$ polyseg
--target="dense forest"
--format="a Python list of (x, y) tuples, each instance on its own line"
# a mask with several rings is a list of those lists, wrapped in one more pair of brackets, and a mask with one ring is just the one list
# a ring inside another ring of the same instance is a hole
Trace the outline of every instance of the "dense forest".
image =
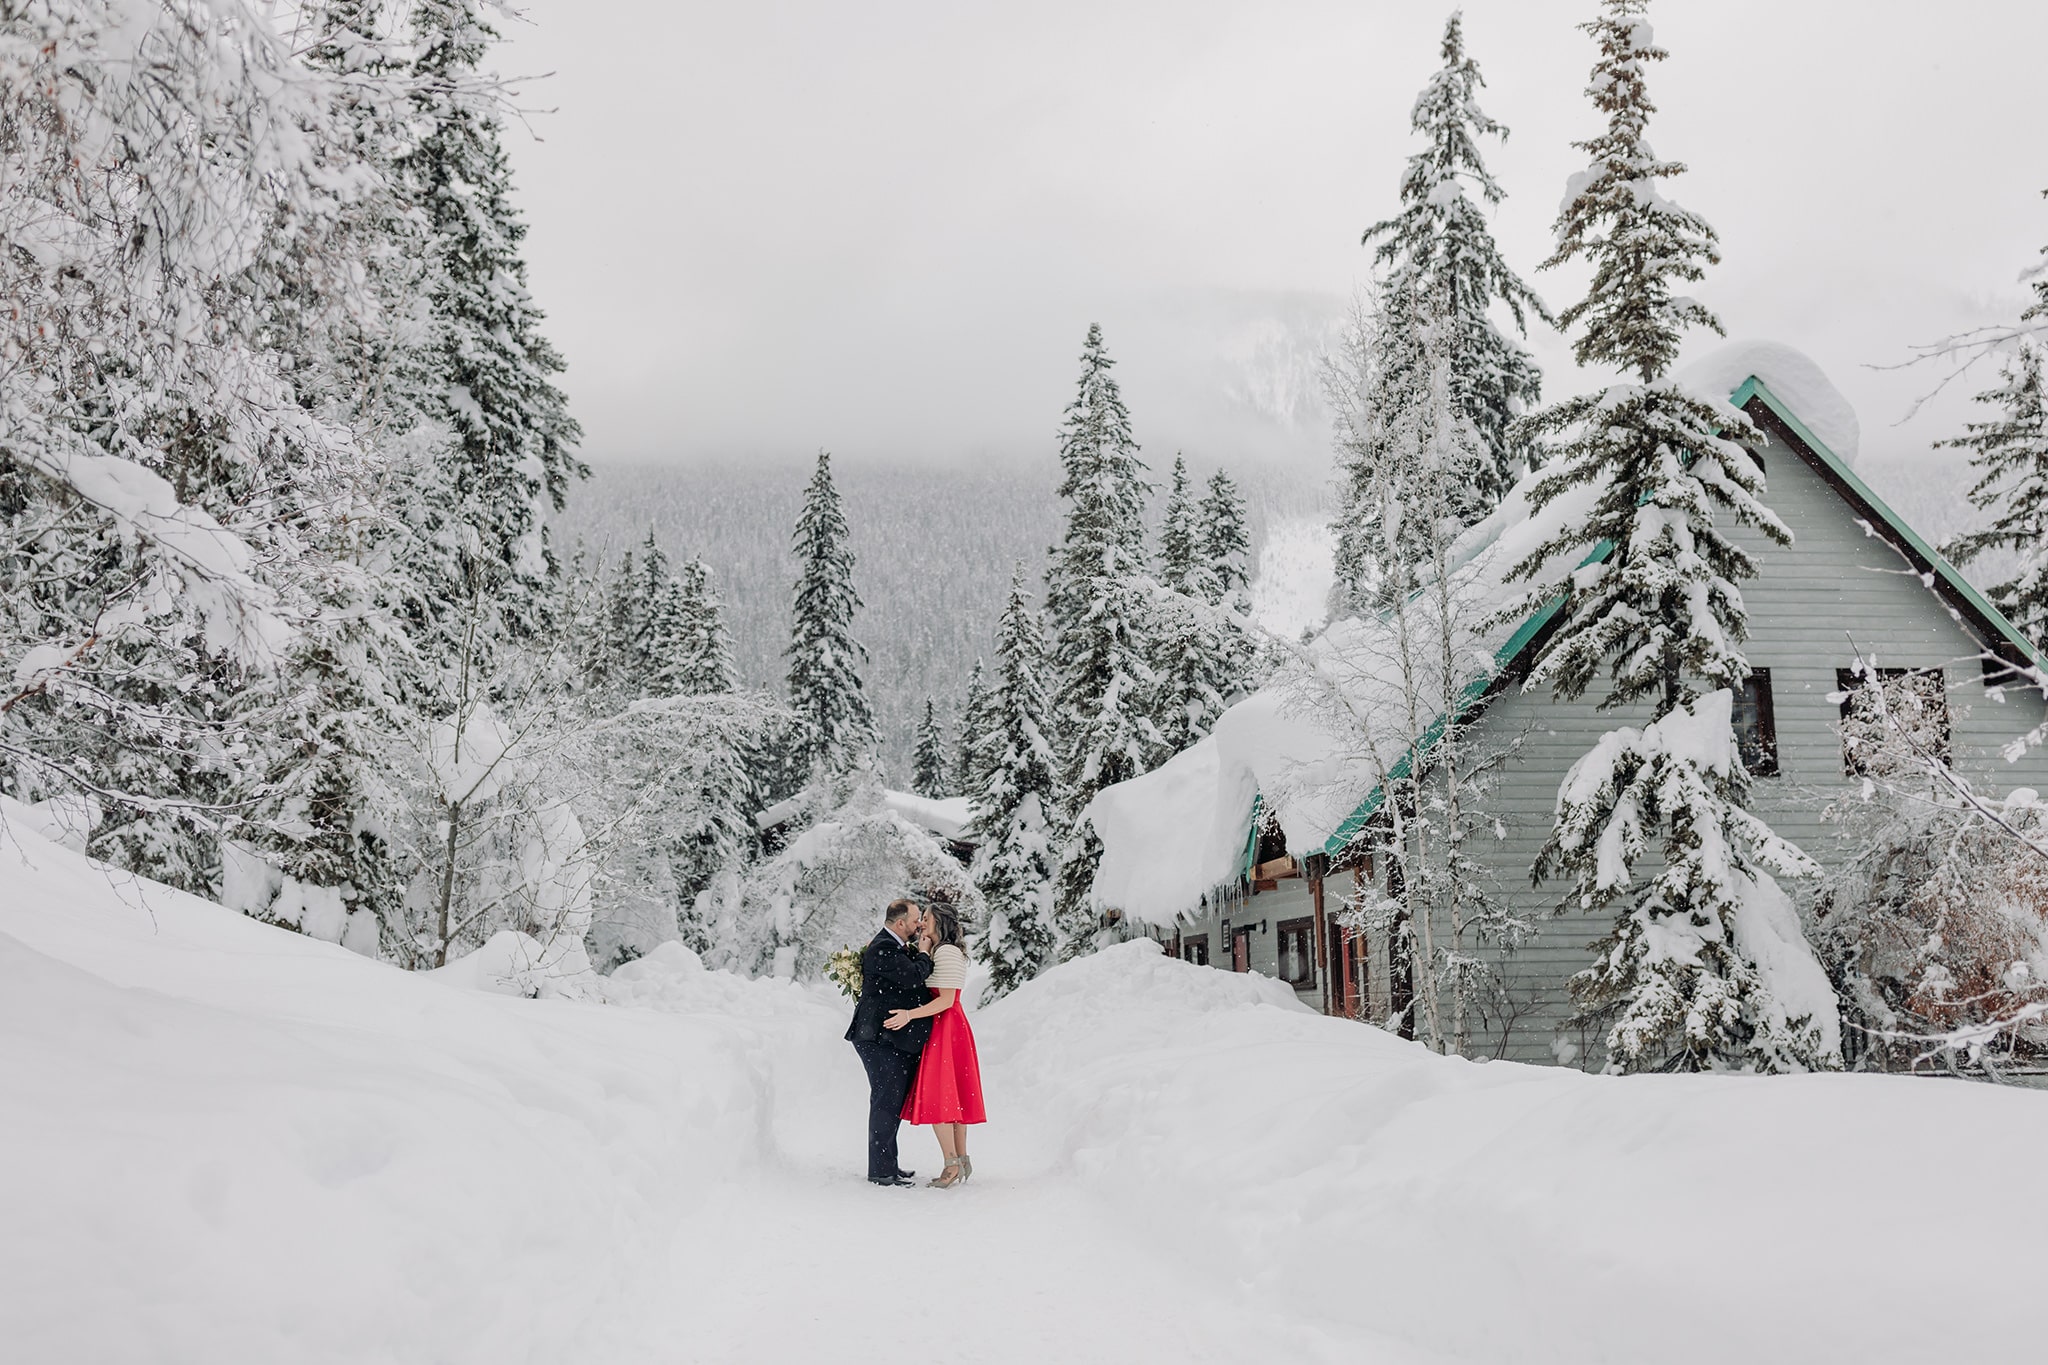
[[(885, 772), (893, 783), (908, 784), (914, 728), (929, 694), (949, 732), (975, 658), (990, 655), (995, 624), (1016, 564), (1035, 582), (1060, 528), (1056, 466), (1049, 448), (1042, 458), (955, 467), (846, 463), (835, 467), (857, 557), (853, 580), (864, 604), (854, 632), (871, 654), (865, 682), (875, 708)], [(572, 556), (578, 542), (611, 560), (653, 534), (671, 559), (701, 558), (717, 578), (742, 686), (779, 687), (785, 673), (795, 561), (789, 544), (809, 470), (805, 459), (681, 465), (614, 463), (600, 458), (555, 528), (555, 543)], [(1255, 562), (1271, 525), (1295, 520), (1324, 521), (1327, 469), (1247, 465), (1241, 473)], [(1154, 480), (1162, 482), (1171, 454), (1152, 460)], [(1193, 472), (1206, 479), (1213, 467), (1191, 459)]]

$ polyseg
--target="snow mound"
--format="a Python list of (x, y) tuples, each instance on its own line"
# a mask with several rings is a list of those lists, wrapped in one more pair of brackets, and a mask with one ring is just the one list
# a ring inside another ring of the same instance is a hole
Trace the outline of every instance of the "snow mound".
[[(835, 1076), (845, 1013), (801, 992), (737, 980), (660, 993), (660, 1011), (511, 998), (409, 973), (94, 863), (12, 822), (0, 844), (0, 1084), (10, 1107), (0, 1179), (0, 1337), (8, 1360), (121, 1362), (535, 1362), (677, 1360), (679, 1353), (646, 1351), (630, 1335), (660, 1303), (684, 1314), (702, 1292), (666, 1275), (675, 1229), (716, 1180), (776, 1158), (777, 1092), (815, 1093), (857, 1114), (858, 1075)], [(638, 976), (686, 969), (660, 954)], [(757, 1000), (756, 1023), (734, 1019), (741, 997)]]
[(1259, 974), (1195, 969), (1165, 954), (1158, 942), (1138, 938), (1077, 959), (1024, 984), (1001, 1005), (1006, 1021), (1023, 1014), (1067, 1013), (1084, 1000), (1089, 1007), (1112, 1001), (1149, 1009), (1191, 1010), (1206, 1013), (1252, 1007), (1274, 1008), (1318, 1018), (1285, 982)]
[[(991, 1098), (1009, 1132), (1028, 1116), (1044, 1125), (1049, 1162), (1154, 1244), (1176, 1253), (1191, 1284), (1218, 1277), (1243, 1311), (1282, 1300), (1309, 1341), (1270, 1358), (1711, 1365), (1730, 1360), (1899, 1362), (2032, 1357), (2039, 1327), (2027, 1313), (1953, 1313), (1927, 1287), (1924, 1248), (1949, 1247), (1987, 1302), (2033, 1302), (2038, 1269), (2029, 1222), (2012, 1211), (2048, 1206), (2048, 1166), (2037, 1159), (2048, 1093), (1913, 1078), (1845, 1075), (1600, 1077), (1558, 1068), (1444, 1058), (1377, 1029), (1288, 1007), (1269, 981), (1179, 963), (1135, 942), (1058, 968), (985, 1011), (978, 1027)], [(1941, 1193), (1957, 1162), (1996, 1175), (1980, 1200)]]
[(1852, 406), (1813, 360), (1791, 346), (1767, 340), (1741, 340), (1729, 343), (1680, 368), (1677, 378), (1683, 383), (1724, 401), (1752, 376), (1762, 381), (1837, 458), (1850, 465), (1857, 459), (1860, 443), (1860, 424)]
[[(870, 1190), (858, 1178), (866, 1088), (843, 1040), (847, 1003), (820, 988), (729, 976), (671, 943), (613, 974), (608, 1005), (458, 990), (107, 869), (20, 828), (0, 845), (0, 1090), (10, 1102), (0, 1186), (0, 1343), (20, 1361), (458, 1365), (899, 1359), (905, 1351), (902, 1296), (877, 1293), (875, 1247), (968, 1248), (948, 1293), (919, 1309), (934, 1340), (975, 1341), (974, 1359), (1713, 1363), (1740, 1361), (2026, 1360), (2037, 1351), (2038, 1237), (2024, 1212), (2048, 1206), (2048, 1167), (2037, 1158), (2048, 1095), (1999, 1087), (1864, 1076), (1616, 1078), (1439, 1057), (1383, 1031), (1306, 1011), (1281, 982), (1186, 965), (1136, 941), (1056, 968), (975, 1017), (992, 1122), (975, 1133), (976, 1181), (955, 1195)], [(1941, 1270), (1999, 1311), (1956, 1311)], [(907, 1159), (929, 1169), (930, 1137), (905, 1130)]]
[(617, 1004), (729, 1018), (779, 1019), (814, 1009), (840, 1008), (840, 998), (824, 988), (815, 988), (776, 977), (748, 978), (732, 972), (707, 970), (696, 953), (677, 941), (662, 943), (646, 956), (620, 967), (604, 980), (604, 998)]

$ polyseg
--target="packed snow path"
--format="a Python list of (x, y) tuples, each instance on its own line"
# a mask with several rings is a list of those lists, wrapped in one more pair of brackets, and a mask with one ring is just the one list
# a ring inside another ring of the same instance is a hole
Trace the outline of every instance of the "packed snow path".
[[(684, 1321), (670, 1324), (669, 1360), (900, 1362), (910, 1356), (968, 1365), (998, 1362), (1230, 1362), (1339, 1360), (1332, 1341), (1288, 1319), (1285, 1303), (1245, 1306), (1233, 1301), (1228, 1280), (1177, 1272), (1152, 1247), (1122, 1231), (1100, 1205), (1059, 1179), (979, 1175), (957, 1198), (927, 1191), (874, 1191), (844, 1174), (790, 1171), (782, 1179), (721, 1187), (705, 1210), (705, 1224), (727, 1230), (721, 1241), (684, 1241), (673, 1264), (693, 1306)], [(1340, 1353), (1347, 1365), (1413, 1358), (1406, 1352), (1353, 1351)]]
[[(2048, 1095), (1957, 1083), (1869, 1077), (1615, 1079), (1436, 1058), (1376, 1031), (1311, 1016), (1275, 983), (1176, 964), (1138, 943), (1060, 969), (978, 1017), (993, 1123), (975, 1133), (976, 1179), (953, 1192), (872, 1189), (858, 1178), (864, 1090), (830, 991), (710, 973), (668, 951), (613, 977), (608, 1004), (517, 999), (399, 972), (103, 869), (15, 829), (0, 846), (0, 1338), (9, 1360), (103, 1362), (897, 1362), (914, 1356), (966, 1362), (1899, 1361), (2032, 1358), (2042, 1209), (2048, 1208)], [(909, 1164), (933, 1170), (928, 1134), (905, 1131)]]

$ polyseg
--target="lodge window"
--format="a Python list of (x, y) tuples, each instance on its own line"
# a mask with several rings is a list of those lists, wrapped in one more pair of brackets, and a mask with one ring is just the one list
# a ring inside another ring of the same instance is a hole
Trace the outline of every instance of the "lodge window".
[(1944, 675), (1942, 669), (1874, 668), (1837, 668), (1845, 772), (1853, 777), (1887, 777), (1915, 767), (1924, 753), (1948, 762), (1950, 754), (1950, 723)]
[(1984, 686), (1989, 691), (2005, 687), (2028, 684), (2031, 680), (2020, 666), (2003, 657), (1988, 652), (1981, 657), (1981, 666)]
[(1753, 777), (1777, 776), (1779, 772), (1771, 675), (1768, 668), (1754, 669), (1734, 694), (1732, 711), (1734, 732), (1741, 761)]
[(1314, 987), (1316, 980), (1314, 953), (1313, 918), (1301, 918), (1279, 922), (1276, 927), (1279, 977), (1298, 990), (1308, 990)]
[(1205, 933), (1200, 935), (1184, 936), (1181, 943), (1181, 954), (1184, 961), (1197, 966), (1208, 966), (1210, 961), (1209, 936)]

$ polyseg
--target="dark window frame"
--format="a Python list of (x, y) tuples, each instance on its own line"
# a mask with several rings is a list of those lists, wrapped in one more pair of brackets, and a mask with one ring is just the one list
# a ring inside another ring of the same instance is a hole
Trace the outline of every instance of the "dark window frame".
[[(1836, 668), (1837, 690), (1843, 697), (1839, 705), (1840, 719), (1845, 722), (1853, 719), (1855, 698), (1858, 691), (1874, 682), (1879, 686), (1916, 677), (1933, 679), (1931, 696), (1939, 701), (1940, 736), (1937, 756), (1945, 763), (1951, 761), (1953, 749), (1953, 717), (1948, 705), (1946, 674), (1941, 666), (1913, 667), (1866, 667), (1862, 671), (1850, 666)], [(1866, 766), (1852, 754), (1845, 735), (1843, 742), (1843, 769), (1846, 776), (1865, 777), (1870, 775)]]
[(1210, 936), (1206, 933), (1195, 935), (1183, 935), (1181, 942), (1181, 959), (1193, 965), (1207, 967), (1210, 963)]
[[(1781, 773), (1770, 668), (1754, 668), (1744, 683), (1744, 687), (1735, 693), (1736, 712), (1734, 717), (1739, 759), (1752, 777), (1776, 777)], [(1740, 722), (1744, 691), (1750, 694), (1749, 704), (1755, 709), (1756, 762), (1745, 749)]]
[[(1302, 917), (1280, 921), (1275, 925), (1276, 945), (1276, 975), (1297, 991), (1314, 990), (1318, 981), (1313, 917)], [(1290, 977), (1283, 974), (1287, 963), (1287, 942), (1290, 936), (1298, 936), (1301, 948), (1300, 963), (1306, 973), (1305, 977)]]

